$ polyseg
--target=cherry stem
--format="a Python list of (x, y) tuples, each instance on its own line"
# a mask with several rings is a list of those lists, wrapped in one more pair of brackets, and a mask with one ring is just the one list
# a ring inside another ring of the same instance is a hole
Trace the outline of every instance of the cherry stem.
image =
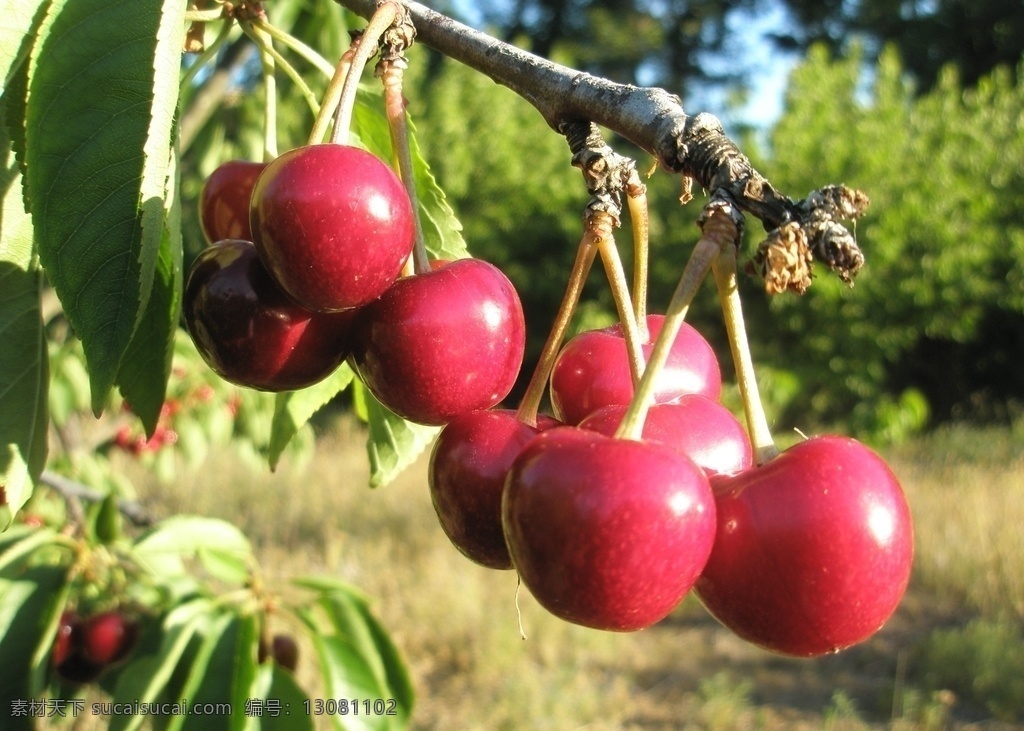
[(353, 37), (351, 45), (343, 53), (334, 71), (323, 98), (320, 109), (315, 118), (313, 126), (307, 141), (310, 145), (322, 142), (336, 110), (342, 93), (342, 89), (350, 70), (355, 53), (361, 41), (361, 34)]
[(589, 229), (582, 237), (564, 295), (555, 319), (516, 414), (519, 420), (531, 426), (536, 426), (539, 406), (552, 369), (580, 298), (582, 290), (597, 253), (596, 243)]
[(726, 327), (748, 429), (754, 451), (757, 464), (765, 464), (780, 453), (774, 443), (759, 394), (743, 317), (740, 297), (737, 285), (735, 248), (730, 246), (722, 248), (712, 265)]
[(272, 46), (272, 37), (265, 32), (266, 25), (255, 23), (249, 28), (252, 36), (260, 46), (261, 53), (268, 53), (272, 59), (289, 77), (294, 82), (310, 108), (314, 116), (318, 115), (320, 107), (315, 95), (300, 74), (288, 60)]
[(228, 20), (222, 23), (222, 24), (216, 36), (212, 42), (206, 46), (203, 52), (192, 64), (183, 75), (179, 85), (179, 94), (183, 94), (197, 74), (202, 69), (215, 58), (220, 49), (228, 39), (233, 24)]
[[(664, 367), (673, 344), (684, 321), (690, 305), (704, 279), (723, 246), (721, 232), (705, 222), (702, 236), (698, 241), (686, 265), (668, 306), (661, 330), (655, 341), (647, 367), (631, 401), (615, 433), (615, 437), (637, 440), (641, 438), (648, 411), (654, 402), (655, 382), (660, 372)], [(732, 246), (733, 239), (729, 239), (725, 245)]]
[(277, 142), (277, 121), (276, 108), (277, 94), (275, 72), (275, 61), (273, 56), (268, 50), (272, 45), (272, 39), (263, 31), (255, 27), (249, 22), (240, 21), (240, 25), (244, 32), (253, 39), (259, 48), (262, 71), (264, 95), (264, 143), (263, 160), (268, 162), (276, 158), (278, 153)]
[(410, 134), (402, 84), (404, 73), (404, 59), (384, 62), (382, 76), (384, 91), (385, 110), (393, 149), (396, 156), (401, 177), (412, 205), (415, 236), (413, 251), (413, 267), (415, 273), (424, 273), (430, 271), (430, 265), (424, 238), (414, 173), (410, 143)]
[(634, 168), (626, 184), (627, 202), (631, 223), (634, 247), (633, 305), (638, 331), (641, 341), (646, 342), (649, 336), (646, 318), (649, 269), (649, 212), (646, 194), (646, 187), (641, 183)]
[(642, 342), (623, 266), (613, 236), (614, 217), (605, 212), (597, 211), (590, 213), (587, 225), (591, 231), (601, 256), (624, 335), (632, 380), (634, 387), (638, 384), (645, 368), (645, 359), (642, 347)]
[(334, 68), (327, 60), (311, 47), (282, 29), (278, 28), (263, 18), (258, 18), (252, 23), (274, 39), (279, 41), (289, 48), (323, 73), (325, 77), (331, 78), (334, 72)]
[(331, 143), (348, 144), (351, 123), (360, 77), (370, 57), (376, 53), (378, 41), (399, 16), (401, 9), (400, 3), (386, 2), (375, 11), (363, 33), (363, 38), (357, 48), (343, 86), (331, 139)]

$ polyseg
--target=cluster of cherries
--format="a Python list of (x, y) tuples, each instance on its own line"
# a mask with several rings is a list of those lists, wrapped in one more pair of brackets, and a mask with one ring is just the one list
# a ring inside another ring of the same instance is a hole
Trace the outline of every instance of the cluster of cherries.
[(322, 380), (347, 360), (373, 395), (395, 413), (416, 423), (441, 425), (458, 413), (493, 406), (508, 394), (519, 372), (525, 345), (525, 325), (521, 304), (513, 286), (499, 269), (481, 260), (432, 261), (409, 276), (400, 276), (415, 244), (415, 220), (409, 195), (395, 172), (372, 154), (352, 146), (329, 143), (291, 149), (267, 164), (235, 161), (221, 165), (205, 183), (200, 205), (204, 233), (212, 244), (197, 257), (187, 279), (183, 304), (186, 325), (201, 355), (216, 372), (233, 383), (267, 391), (297, 390)]
[(119, 610), (108, 610), (83, 617), (73, 610), (67, 610), (61, 615), (56, 636), (51, 652), (51, 662), (55, 672), (64, 681), (76, 684), (82, 684), (95, 681), (107, 670), (120, 664), (127, 659), (138, 642), (139, 634), (139, 622)]
[[(641, 441), (615, 437), (633, 394), (625, 342), (620, 326), (582, 333), (564, 345), (552, 369), (549, 392), (556, 418), (539, 417), (534, 425), (522, 422), (515, 411), (480, 411), (457, 417), (441, 431), (431, 457), (429, 486), (443, 530), (464, 555), (485, 567), (516, 570), (535, 598), (553, 614), (580, 625), (615, 631), (640, 630), (666, 617), (692, 588), (711, 614), (743, 638), (778, 653), (815, 657), (862, 641), (879, 629), (896, 608), (908, 583), (913, 551), (912, 520), (896, 477), (876, 454), (853, 439), (828, 435), (804, 440), (763, 465), (755, 466), (746, 430), (720, 401), (721, 379), (718, 362), (707, 340), (684, 323), (655, 382), (655, 402), (646, 414)], [(662, 316), (649, 315), (646, 355), (662, 327)]]
[[(420, 263), (409, 277), (400, 274), (414, 247), (415, 223), (409, 197), (390, 167), (358, 148), (326, 143), (297, 148), (266, 164), (231, 162), (220, 167), (205, 185), (201, 211), (205, 233), (213, 244), (198, 257), (188, 278), (184, 302), (185, 320), (199, 351), (215, 371), (234, 383), (266, 390), (298, 389), (324, 378), (345, 360), (386, 407), (412, 422), (444, 426), (433, 448), (429, 469), (431, 497), (443, 530), (462, 554), (484, 567), (515, 570), (542, 606), (567, 621), (616, 632), (642, 629), (664, 619), (692, 589), (719, 620), (745, 639), (777, 652), (804, 657), (832, 652), (862, 641), (880, 628), (896, 608), (909, 580), (914, 541), (908, 507), (896, 477), (875, 453), (852, 439), (832, 436), (809, 438), (763, 464), (755, 465), (746, 430), (719, 401), (722, 384), (719, 364), (709, 343), (685, 322), (657, 379), (640, 440), (616, 435), (635, 390), (620, 326), (582, 333), (564, 345), (550, 372), (549, 387), (554, 418), (498, 408), (521, 368), (525, 336), (522, 310), (515, 290), (498, 268), (477, 259)], [(649, 355), (665, 318), (646, 316), (645, 354)]]

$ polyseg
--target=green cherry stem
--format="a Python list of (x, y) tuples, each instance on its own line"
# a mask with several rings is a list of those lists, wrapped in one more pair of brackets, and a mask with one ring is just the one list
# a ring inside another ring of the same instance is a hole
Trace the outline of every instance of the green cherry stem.
[(639, 335), (642, 342), (646, 342), (649, 336), (646, 319), (649, 271), (649, 212), (646, 194), (646, 187), (641, 183), (634, 169), (626, 186), (627, 204), (630, 216), (634, 247), (633, 306)]
[(334, 71), (325, 93), (307, 142), (310, 145), (322, 142), (337, 108), (344, 84), (350, 70), (355, 53), (361, 41), (361, 34), (353, 37), (350, 47), (344, 51)]
[(263, 158), (266, 163), (277, 157), (277, 120), (276, 109), (277, 93), (275, 73), (275, 58), (267, 49), (272, 45), (272, 40), (262, 31), (254, 27), (250, 21), (239, 21), (240, 28), (258, 45), (262, 70), (264, 97), (264, 147)]
[(410, 143), (410, 134), (403, 90), (404, 60), (384, 61), (381, 76), (384, 87), (385, 110), (393, 149), (398, 162), (399, 172), (412, 204), (415, 235), (413, 253), (413, 268), (415, 273), (425, 273), (431, 269), (425, 243), (416, 188)]
[[(688, 260), (682, 275), (669, 303), (661, 331), (655, 341), (647, 367), (615, 435), (619, 438), (640, 440), (647, 414), (654, 401), (655, 381), (666, 363), (672, 346), (684, 321), (690, 305), (705, 277), (723, 246), (733, 246), (736, 228), (731, 222), (733, 234), (732, 238), (711, 222), (720, 216), (714, 214), (704, 223), (703, 232)], [(728, 218), (723, 214), (720, 218)]]
[[(248, 30), (260, 45), (261, 53), (266, 53), (270, 55), (277, 66), (281, 68), (296, 85), (314, 116), (318, 116), (320, 107), (315, 95), (302, 77), (292, 64), (279, 52), (273, 47), (271, 36), (262, 31), (264, 27), (254, 22)], [(247, 24), (243, 23), (243, 29)]]
[(712, 265), (726, 327), (748, 429), (755, 454), (756, 464), (762, 464), (769, 461), (780, 453), (774, 443), (759, 394), (743, 317), (740, 298), (737, 286), (735, 247), (728, 246), (723, 248)]
[(179, 94), (183, 94), (195, 77), (197, 73), (213, 60), (230, 35), (232, 27), (231, 21), (224, 21), (213, 41), (207, 45), (202, 53), (189, 67), (182, 77), (179, 86)]
[(285, 31), (260, 18), (254, 21), (254, 25), (262, 30), (274, 39), (280, 42), (300, 56), (323, 73), (326, 78), (331, 78), (334, 73), (334, 68), (327, 60), (311, 47)]
[(356, 50), (350, 68), (343, 85), (331, 138), (331, 143), (342, 144), (348, 143), (351, 124), (360, 77), (370, 57), (376, 53), (378, 41), (399, 16), (402, 8), (397, 2), (386, 2), (375, 11), (363, 33), (363, 37)]
[(581, 295), (582, 290), (597, 253), (597, 245), (592, 233), (589, 229), (582, 237), (564, 294), (555, 319), (523, 397), (517, 410), (517, 418), (530, 426), (536, 426), (539, 406), (552, 369)]
[(614, 220), (609, 214), (599, 211), (591, 214), (587, 225), (593, 228), (596, 244), (602, 259), (625, 339), (633, 385), (638, 384), (645, 368), (645, 359), (641, 344), (642, 342), (624, 270), (618, 250), (615, 244), (613, 232)]

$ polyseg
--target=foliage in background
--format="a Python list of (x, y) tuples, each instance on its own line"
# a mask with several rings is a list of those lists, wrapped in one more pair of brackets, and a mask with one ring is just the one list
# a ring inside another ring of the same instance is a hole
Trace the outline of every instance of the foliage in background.
[(932, 418), (1008, 419), (1021, 407), (1024, 394), (1024, 271), (1024, 81), (1015, 83), (1004, 68), (966, 92), (949, 68), (935, 90), (916, 97), (894, 52), (887, 54), (866, 78), (858, 54), (834, 61), (818, 47), (791, 76), (785, 112), (773, 130), (760, 166), (782, 190), (808, 191), (817, 179), (834, 179), (869, 192), (872, 204), (857, 230), (868, 262), (852, 290), (822, 275), (804, 298), (776, 297), (757, 323), (772, 322), (770, 333), (755, 327), (761, 359), (793, 372), (802, 386), (790, 404), (786, 419), (810, 418), (844, 422), (857, 432), (897, 438)]

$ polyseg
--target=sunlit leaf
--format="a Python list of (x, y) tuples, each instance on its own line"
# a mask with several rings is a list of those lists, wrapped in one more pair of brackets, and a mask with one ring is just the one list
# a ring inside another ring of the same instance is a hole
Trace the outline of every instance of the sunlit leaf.
[(15, 526), (4, 536), (6, 540), (0, 545), (0, 572), (8, 570), (12, 566), (16, 566), (29, 555), (38, 549), (54, 542), (57, 537), (57, 532), (50, 528), (39, 528), (19, 527)]
[[(469, 253), (462, 235), (462, 226), (433, 175), (416, 141), (413, 125), (410, 121), (410, 148), (414, 172), (414, 182), (419, 205), (419, 214), (426, 247), (434, 259), (455, 259), (468, 257)], [(378, 157), (390, 161), (393, 156), (389, 130), (383, 110), (384, 106), (379, 92), (375, 90), (361, 98), (353, 111), (353, 131), (360, 142)]]
[(413, 685), (406, 666), (397, 649), (366, 603), (350, 593), (334, 591), (323, 595), (319, 602), (332, 623), (338, 635), (345, 638), (360, 653), (372, 670), (379, 686), (387, 691), (387, 698), (395, 700), (399, 719), (408, 719), (414, 699)]
[(128, 346), (117, 375), (117, 383), (121, 393), (143, 423), (148, 436), (153, 436), (165, 400), (167, 382), (170, 375), (181, 307), (182, 285), (182, 241), (181, 214), (175, 163), (168, 179), (165, 203), (166, 216), (150, 298), (140, 324)]
[(403, 729), (410, 716), (415, 696), (407, 668), (397, 649), (370, 609), (362, 593), (346, 585), (311, 578), (296, 581), (305, 588), (320, 591), (320, 596), (314, 601), (305, 604), (298, 614), (308, 628), (315, 647), (326, 687), (330, 689), (326, 697), (364, 701), (383, 701), (384, 714), (368, 714), (361, 719), (357, 713), (335, 718), (335, 727), (341, 729)]
[(3, 210), (0, 214), (0, 342), (4, 343), (0, 351), (0, 530), (4, 530), (11, 524), (14, 515), (31, 495), (32, 483), (42, 471), (47, 456), (47, 401), (48, 361), (40, 304), (43, 281), (35, 259), (31, 221), (23, 206), (21, 178), (4, 129), (0, 127), (0, 150), (3, 156), (0, 183)]
[(89, 361), (93, 410), (100, 412), (150, 296), (163, 229), (164, 211), (163, 200), (177, 92), (185, 3), (173, 0), (53, 0), (30, 58), (26, 132), (27, 187), (42, 262)]
[(302, 390), (278, 393), (275, 399), (275, 407), (271, 430), (269, 449), (269, 457), (271, 469), (275, 469), (283, 452), (291, 440), (316, 412), (349, 386), (355, 376), (353, 372), (346, 362), (323, 381)]
[(221, 704), (232, 709), (232, 713), (199, 716), (185, 714), (174, 717), (166, 727), (171, 730), (186, 729), (232, 729), (245, 727), (244, 705), (256, 674), (255, 649), (257, 632), (255, 615), (240, 615), (228, 610), (222, 610), (221, 614), (212, 621), (205, 630), (201, 645), (192, 659), (187, 679), (174, 702), (213, 707)]
[(370, 487), (377, 487), (386, 485), (418, 458), (425, 448), (432, 443), (441, 428), (414, 424), (399, 417), (382, 405), (359, 381), (354, 382), (357, 411), (365, 413), (369, 431), (367, 450), (371, 468)]
[(183, 559), (192, 558), (204, 553), (219, 555), (222, 562), (232, 557), (235, 561), (247, 563), (254, 561), (251, 546), (245, 535), (235, 526), (222, 520), (197, 516), (180, 515), (165, 520), (139, 537), (132, 549), (132, 555), (139, 563), (158, 575), (172, 575), (184, 572)]
[(34, 32), (49, 0), (0, 0), (0, 64), (0, 75), (3, 85), (0, 89), (0, 94), (4, 93), (11, 78), (21, 64), (27, 59), (34, 36)]

